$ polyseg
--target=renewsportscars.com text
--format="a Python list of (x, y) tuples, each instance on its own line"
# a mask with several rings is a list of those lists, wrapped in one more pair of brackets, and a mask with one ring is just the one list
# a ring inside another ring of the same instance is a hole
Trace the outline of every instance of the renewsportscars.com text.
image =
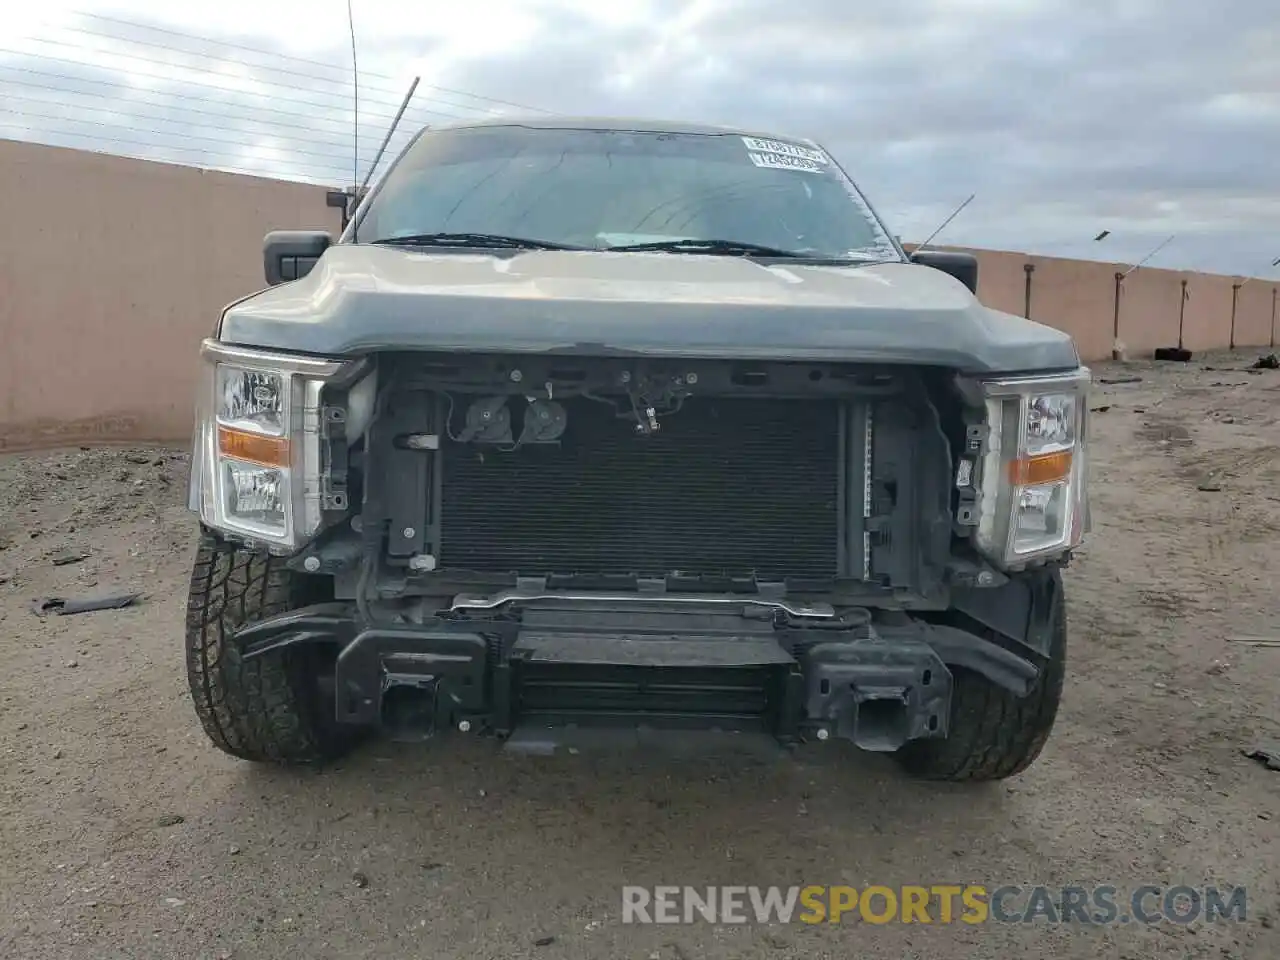
[(1140, 885), (1127, 890), (1112, 886), (976, 885), (938, 884), (866, 887), (813, 885), (784, 887), (728, 886), (695, 888), (690, 886), (623, 887), (622, 894), (622, 922), (648, 924), (836, 923), (842, 922), (939, 924), (1030, 923), (1101, 925), (1244, 921), (1248, 918), (1246, 888)]

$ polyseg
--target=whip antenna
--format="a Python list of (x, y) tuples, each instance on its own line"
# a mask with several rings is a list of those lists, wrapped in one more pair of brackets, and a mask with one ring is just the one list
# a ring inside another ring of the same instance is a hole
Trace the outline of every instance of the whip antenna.
[[(347, 7), (352, 56), (353, 80), (353, 169), (352, 188), (353, 194), (359, 189), (359, 175), (358, 171), (359, 159), (359, 98), (357, 48), (352, 5), (352, 0), (347, 0)], [(353, 241), (355, 237), (353, 228)]]

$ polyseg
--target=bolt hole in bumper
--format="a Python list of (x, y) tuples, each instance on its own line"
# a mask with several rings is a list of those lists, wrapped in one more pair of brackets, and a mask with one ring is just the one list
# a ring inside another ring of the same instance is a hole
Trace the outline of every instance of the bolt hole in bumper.
[(873, 624), (865, 611), (799, 617), (784, 607), (745, 604), (741, 599), (712, 603), (545, 597), (507, 604), (502, 617), (474, 609), (416, 622), (362, 622), (351, 605), (336, 603), (308, 607), (246, 627), (237, 635), (242, 657), (250, 658), (299, 644), (324, 643), (335, 649), (333, 685), (338, 723), (380, 727), (397, 739), (421, 740), (447, 730), (494, 733), (503, 738), (536, 729), (538, 742), (554, 742), (557, 731), (595, 728), (769, 733), (784, 742), (840, 737), (868, 751), (894, 751), (911, 740), (947, 737), (955, 668), (969, 669), (1022, 697), (1033, 687), (1038, 671), (1032, 662), (985, 638), (960, 629), (903, 618), (889, 625)]

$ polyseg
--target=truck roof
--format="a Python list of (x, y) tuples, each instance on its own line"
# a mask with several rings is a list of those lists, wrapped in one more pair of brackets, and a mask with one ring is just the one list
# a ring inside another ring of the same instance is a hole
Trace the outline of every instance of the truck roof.
[(431, 131), (479, 127), (516, 126), (538, 129), (562, 129), (605, 130), (702, 135), (733, 135), (787, 141), (818, 147), (811, 139), (745, 128), (692, 122), (649, 118), (558, 115), (554, 114), (518, 115), (512, 114), (474, 120), (470, 119), (430, 126)]

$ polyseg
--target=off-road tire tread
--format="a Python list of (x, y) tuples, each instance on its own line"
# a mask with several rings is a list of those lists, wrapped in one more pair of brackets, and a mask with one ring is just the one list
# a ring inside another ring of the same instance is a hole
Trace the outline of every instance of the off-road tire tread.
[(896, 754), (907, 771), (920, 779), (936, 781), (974, 782), (1002, 780), (1024, 772), (1040, 755), (1054, 727), (1064, 684), (1066, 661), (1066, 605), (1064, 599), (1056, 604), (1049, 656), (1040, 662), (1041, 673), (1033, 690), (1022, 699), (969, 670), (957, 669), (954, 676), (953, 707), (949, 737), (939, 740), (920, 740), (909, 744)]
[(317, 763), (344, 753), (345, 739), (326, 728), (313, 689), (307, 658), (288, 650), (274, 651), (245, 662), (230, 637), (242, 625), (288, 611), (297, 606), (296, 575), (277, 558), (224, 544), (207, 535), (200, 541), (192, 571), (186, 619), (186, 660), (189, 686), (195, 710), (209, 739), (222, 751), (244, 760), (284, 764)]

